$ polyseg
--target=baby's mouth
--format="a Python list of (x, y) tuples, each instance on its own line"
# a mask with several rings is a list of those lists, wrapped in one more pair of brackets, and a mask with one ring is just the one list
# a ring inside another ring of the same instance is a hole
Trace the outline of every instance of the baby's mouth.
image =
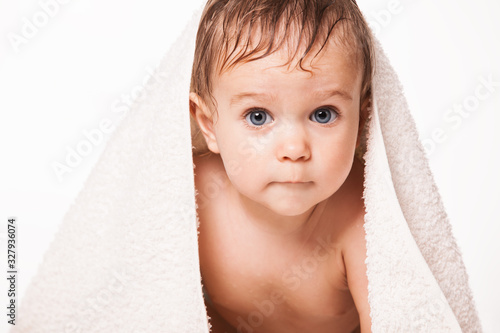
[(298, 181), (285, 181), (287, 182), (282, 182), (284, 183), (299, 184), (306, 183), (308, 182)]

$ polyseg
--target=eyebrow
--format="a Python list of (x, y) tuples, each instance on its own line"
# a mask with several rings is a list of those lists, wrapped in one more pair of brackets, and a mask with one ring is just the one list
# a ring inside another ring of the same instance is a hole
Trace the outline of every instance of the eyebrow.
[(336, 96), (338, 96), (343, 99), (348, 101), (352, 101), (353, 97), (347, 91), (334, 89), (332, 90), (327, 90), (314, 92), (313, 95), (319, 98), (327, 99)]
[(246, 99), (273, 100), (274, 100), (276, 96), (271, 94), (264, 93), (250, 92), (242, 92), (244, 93), (240, 93), (233, 96), (232, 97), (230, 101), (230, 106), (232, 106)]
[[(243, 92), (235, 95), (231, 97), (230, 103), (230, 107), (246, 99), (272, 100), (276, 100), (276, 96), (273, 94), (253, 92)], [(327, 99), (336, 96), (338, 96), (343, 99), (348, 101), (352, 101), (352, 96), (348, 93), (346, 91), (333, 89), (335, 90), (331, 90), (317, 91), (311, 94), (317, 98)]]

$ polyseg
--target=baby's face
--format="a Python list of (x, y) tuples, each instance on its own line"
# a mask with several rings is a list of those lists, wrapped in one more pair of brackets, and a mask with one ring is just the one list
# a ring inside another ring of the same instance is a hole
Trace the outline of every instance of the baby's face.
[(259, 60), (241, 64), (215, 78), (213, 84), (213, 95), (217, 102), (217, 112), (213, 128), (215, 139), (211, 149), (220, 154), (231, 182), (241, 194), (281, 215), (292, 216), (302, 214), (337, 191), (347, 178), (351, 168), (357, 141), (360, 113), (361, 72), (359, 67), (341, 47), (331, 45), (311, 63), (306, 61), (304, 67), (313, 73), (281, 66), (288, 60), (284, 54), (278, 52)]

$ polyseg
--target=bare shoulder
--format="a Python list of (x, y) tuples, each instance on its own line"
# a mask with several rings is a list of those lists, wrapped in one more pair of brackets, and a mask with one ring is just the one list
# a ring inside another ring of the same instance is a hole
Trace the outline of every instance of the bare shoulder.
[(371, 325), (370, 310), (368, 300), (368, 284), (366, 264), (366, 235), (364, 226), (365, 222), (365, 209), (363, 199), (363, 166), (360, 161), (356, 160), (355, 161), (347, 182), (344, 196), (345, 200), (342, 205), (345, 209), (339, 232), (339, 243), (348, 287), (353, 299), (360, 318), (361, 332), (371, 332)]
[(366, 264), (366, 242), (364, 226), (364, 212), (357, 215), (355, 219), (351, 221), (343, 234), (342, 241), (342, 251), (345, 269), (346, 269), (346, 277), (349, 290), (352, 296), (360, 318), (361, 332), (371, 332), (371, 325), (370, 310), (368, 300), (368, 284)]

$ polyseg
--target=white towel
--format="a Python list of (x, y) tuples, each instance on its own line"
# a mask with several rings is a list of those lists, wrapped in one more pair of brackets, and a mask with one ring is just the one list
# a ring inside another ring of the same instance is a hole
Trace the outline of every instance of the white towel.
[[(166, 55), (158, 69), (165, 80), (149, 82), (147, 93), (137, 101), (115, 132), (77, 199), (68, 212), (23, 300), (17, 324), (10, 332), (64, 333), (75, 332), (210, 332), (203, 299), (198, 252), (195, 196), (188, 102), (190, 76), (199, 11)], [(463, 263), (442, 204), (397, 77), (379, 45), (377, 43), (372, 112), (368, 125), (365, 159), (365, 226), (367, 246), (367, 271), (373, 332), (481, 332)]]

